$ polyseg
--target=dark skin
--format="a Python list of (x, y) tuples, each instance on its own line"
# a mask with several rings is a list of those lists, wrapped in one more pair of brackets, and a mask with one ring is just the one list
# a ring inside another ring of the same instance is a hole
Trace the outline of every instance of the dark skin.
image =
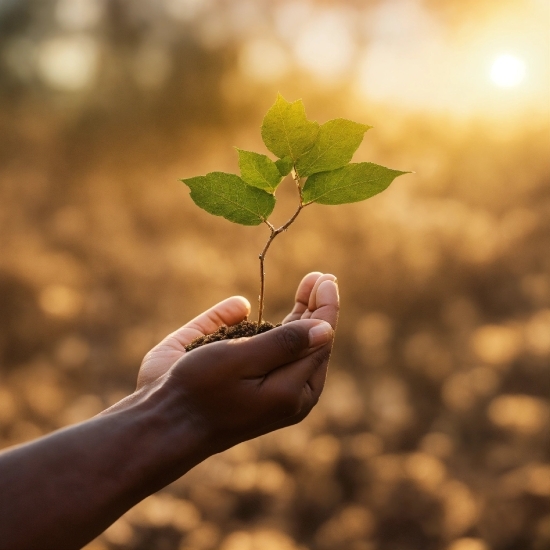
[(135, 392), (94, 418), (0, 454), (0, 550), (59, 550), (80, 548), (93, 539), (135, 504), (178, 478), (208, 457), (244, 441), (299, 422), (306, 417), (317, 402), (324, 386), (339, 304), (335, 276), (316, 272), (305, 276), (298, 288), (295, 306), (280, 327), (254, 337), (213, 343), (185, 353), (184, 346), (199, 335), (211, 333), (223, 324), (235, 324), (247, 317), (251, 307), (243, 297), (234, 297), (221, 302), (166, 338), (146, 355), (140, 369)]

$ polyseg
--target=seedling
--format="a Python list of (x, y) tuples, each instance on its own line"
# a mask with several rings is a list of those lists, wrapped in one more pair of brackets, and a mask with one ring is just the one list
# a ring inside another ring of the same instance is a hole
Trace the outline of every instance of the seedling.
[[(260, 266), (260, 286), (257, 330), (263, 325), (265, 285), (265, 257), (274, 239), (292, 225), (304, 208), (313, 204), (335, 205), (363, 201), (386, 189), (396, 177), (409, 172), (394, 170), (368, 162), (350, 163), (353, 155), (361, 143), (365, 133), (371, 126), (340, 118), (321, 124), (308, 120), (302, 100), (290, 103), (279, 94), (274, 105), (267, 111), (261, 127), (261, 136), (268, 150), (278, 158), (274, 161), (264, 154), (238, 149), (240, 176), (222, 172), (212, 172), (203, 176), (181, 179), (190, 189), (190, 195), (195, 204), (212, 214), (221, 216), (235, 223), (252, 226), (265, 224), (271, 233), (259, 256)], [(268, 220), (276, 204), (276, 191), (279, 185), (288, 174), (292, 175), (297, 194), (297, 207), (295, 212), (284, 224), (277, 228)]]

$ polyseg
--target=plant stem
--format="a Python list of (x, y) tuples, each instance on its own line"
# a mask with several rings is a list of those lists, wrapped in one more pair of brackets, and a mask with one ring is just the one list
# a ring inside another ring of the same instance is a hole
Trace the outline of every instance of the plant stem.
[(276, 228), (268, 221), (264, 219), (264, 223), (270, 228), (270, 236), (259, 256), (260, 264), (260, 289), (258, 315), (258, 329), (263, 320), (265, 285), (265, 274), (264, 265), (266, 253), (275, 237), (281, 233), (287, 230), (289, 226), (293, 223), (300, 213), (302, 209), (310, 203), (304, 204), (303, 202), (302, 189), (300, 183), (300, 178), (295, 169), (293, 167), (292, 176), (297, 188), (299, 196), (299, 201), (298, 208), (289, 220), (280, 227)]

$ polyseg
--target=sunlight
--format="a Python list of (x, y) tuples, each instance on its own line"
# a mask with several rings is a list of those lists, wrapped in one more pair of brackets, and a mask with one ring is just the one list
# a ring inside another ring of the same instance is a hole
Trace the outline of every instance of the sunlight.
[(91, 85), (97, 76), (100, 51), (96, 40), (86, 35), (73, 35), (73, 36), (50, 38), (39, 46), (37, 58), (38, 72), (42, 80), (52, 88), (63, 91), (79, 91)]
[(253, 80), (262, 83), (276, 82), (285, 76), (289, 69), (289, 61), (286, 51), (274, 40), (258, 38), (245, 43), (241, 50), (239, 57), (239, 66), (244, 75)]
[(547, 115), (549, 107), (548, 98), (550, 71), (547, 25), (543, 10), (530, 12), (512, 6), (490, 20), (481, 20), (457, 26), (454, 32), (448, 32), (442, 21), (419, 0), (395, 0), (380, 3), (374, 8), (364, 12), (365, 45), (361, 46), (355, 73), (354, 91), (359, 99), (389, 103), (416, 111), (443, 112), (460, 118), (478, 116), (497, 118), (500, 125), (511, 122), (511, 116), (524, 117), (527, 110)]
[(337, 8), (323, 10), (306, 22), (295, 44), (295, 54), (299, 65), (326, 82), (331, 80), (336, 81), (343, 76), (352, 64), (355, 52), (355, 45), (353, 33), (353, 20), (346, 10)]
[(512, 55), (504, 54), (497, 57), (493, 63), (491, 68), (490, 75), (491, 79), (495, 85), (505, 88), (513, 87), (519, 85), (523, 80), (525, 76), (525, 64), (522, 59)]

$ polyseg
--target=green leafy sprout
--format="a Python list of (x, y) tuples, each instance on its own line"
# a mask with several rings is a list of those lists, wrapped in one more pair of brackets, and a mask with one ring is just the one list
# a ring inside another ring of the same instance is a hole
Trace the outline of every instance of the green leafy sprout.
[[(180, 180), (189, 187), (191, 199), (201, 208), (212, 214), (221, 216), (235, 223), (252, 226), (266, 224), (270, 231), (270, 236), (260, 255), (260, 287), (258, 317), (258, 327), (263, 321), (265, 278), (264, 262), (266, 254), (274, 238), (286, 230), (296, 220), (302, 209), (314, 203), (329, 205), (335, 205), (363, 201), (385, 190), (396, 177), (410, 172), (398, 171), (368, 162), (350, 163), (352, 157), (362, 141), (365, 133), (371, 126), (340, 118), (321, 124), (308, 120), (302, 99), (289, 103), (279, 94), (274, 105), (269, 109), (262, 122), (261, 135), (266, 148), (278, 158), (274, 161), (264, 154), (238, 149), (240, 176), (222, 172), (212, 172), (205, 175)], [(292, 217), (277, 229), (268, 219), (276, 204), (275, 192), (282, 181), (290, 172), (297, 190), (298, 206)]]

